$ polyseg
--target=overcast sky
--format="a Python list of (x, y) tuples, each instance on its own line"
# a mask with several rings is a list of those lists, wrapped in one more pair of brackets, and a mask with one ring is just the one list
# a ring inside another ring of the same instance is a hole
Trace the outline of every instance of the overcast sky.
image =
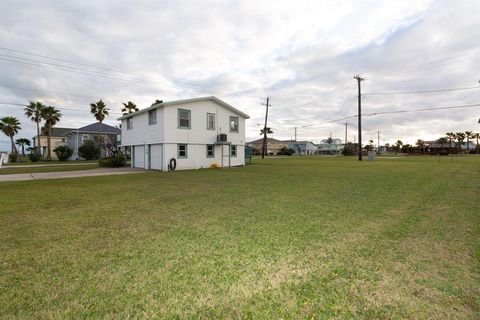
[[(356, 137), (356, 118), (330, 123), (327, 122), (356, 114), (357, 109), (355, 73), (365, 77), (362, 87), (364, 93), (390, 92), (472, 87), (476, 89), (424, 94), (363, 96), (363, 109), (365, 113), (474, 104), (480, 103), (480, 47), (480, 1), (406, 1), (245, 1), (33, 1), (1, 0), (0, 8), (0, 102), (26, 104), (32, 100), (55, 106), (64, 113), (59, 127), (79, 127), (95, 121), (89, 113), (89, 104), (103, 98), (112, 111), (106, 123), (116, 125), (122, 102), (133, 101), (141, 108), (147, 107), (157, 98), (165, 101), (215, 95), (250, 115), (251, 119), (247, 121), (247, 140), (258, 138), (265, 111), (261, 99), (270, 95), (272, 103), (269, 115), (269, 125), (274, 132), (273, 138), (288, 139), (294, 137), (294, 127), (298, 127), (298, 139), (317, 142), (329, 136), (344, 139), (345, 121), (349, 122), (349, 142)], [(376, 139), (379, 129), (382, 143), (400, 140), (412, 143), (417, 139), (435, 139), (449, 131), (480, 131), (477, 121), (480, 115), (480, 107), (363, 117), (364, 140)], [(35, 133), (35, 124), (23, 116), (23, 106), (0, 104), (0, 116), (17, 116), (23, 128), (17, 137), (31, 138)], [(8, 137), (0, 136), (0, 150), (9, 150)]]

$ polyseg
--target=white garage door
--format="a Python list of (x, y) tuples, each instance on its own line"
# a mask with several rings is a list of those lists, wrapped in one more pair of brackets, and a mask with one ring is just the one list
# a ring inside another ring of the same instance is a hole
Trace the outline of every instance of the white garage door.
[(145, 147), (143, 146), (135, 146), (134, 153), (134, 167), (139, 168), (145, 168)]
[(151, 145), (150, 148), (150, 159), (151, 163), (150, 165), (150, 169), (161, 170), (162, 170), (162, 147), (161, 143), (156, 145)]

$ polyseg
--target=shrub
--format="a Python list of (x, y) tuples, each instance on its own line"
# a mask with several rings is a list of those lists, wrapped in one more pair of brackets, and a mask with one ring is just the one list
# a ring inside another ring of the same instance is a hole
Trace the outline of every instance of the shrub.
[(63, 161), (65, 161), (69, 159), (73, 154), (73, 150), (67, 146), (59, 146), (52, 150), (56, 153), (58, 160)]
[(290, 156), (296, 152), (291, 148), (289, 148), (285, 146), (283, 147), (282, 147), (278, 153), (278, 155), (286, 155)]
[(352, 156), (353, 154), (353, 149), (351, 147), (347, 146), (345, 146), (342, 151), (342, 154), (345, 156)]
[(120, 152), (118, 152), (118, 153), (110, 157), (103, 159), (102, 158), (99, 162), (99, 166), (104, 167), (125, 167), (127, 164), (126, 158), (124, 154)]
[(29, 154), (28, 157), (32, 162), (36, 162), (40, 160), (41, 160), (41, 154), (37, 152), (33, 152)]
[(95, 142), (91, 140), (88, 140), (82, 144), (83, 145), (78, 148), (78, 152), (81, 157), (87, 160), (91, 160), (98, 159), (100, 155), (100, 151), (99, 147), (95, 144)]
[(8, 157), (9, 161), (9, 162), (14, 163), (12, 162), (17, 162), (17, 154), (13, 153), (11, 153), (11, 155), (10, 153)]

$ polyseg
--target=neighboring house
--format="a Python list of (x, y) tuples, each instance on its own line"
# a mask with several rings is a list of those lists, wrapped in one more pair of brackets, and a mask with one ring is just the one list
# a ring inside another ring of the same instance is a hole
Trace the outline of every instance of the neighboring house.
[(294, 155), (311, 155), (315, 154), (317, 150), (317, 146), (312, 142), (310, 141), (291, 141), (289, 142), (288, 143), (288, 148), (290, 148), (294, 150), (295, 151)]
[[(267, 138), (267, 149), (266, 154), (270, 156), (274, 156), (278, 154), (282, 147), (288, 147), (288, 141), (283, 141), (272, 138)], [(253, 148), (254, 155), (260, 155), (262, 154), (263, 146), (263, 137), (261, 138), (253, 141), (247, 142), (247, 146)]]
[(317, 153), (320, 154), (332, 154), (330, 155), (340, 154), (344, 147), (344, 144), (343, 144), (341, 139), (332, 139), (331, 143), (328, 143), (328, 139), (324, 139), (320, 141), (320, 142), (317, 146)]
[[(73, 150), (73, 154), (69, 160), (84, 160), (78, 153), (78, 148), (84, 143), (89, 140), (97, 142), (100, 132), (100, 122), (96, 122), (78, 129), (71, 129), (65, 134), (66, 142), (63, 143)], [(101, 130), (103, 138), (103, 146), (101, 150), (101, 157), (106, 157), (106, 147), (110, 145), (120, 145), (121, 141), (120, 140), (121, 129), (102, 123), (101, 126)]]
[[(456, 141), (452, 141), (452, 147), (450, 150), (450, 143), (449, 141), (443, 144), (443, 145), (437, 141), (425, 141), (425, 150), (428, 152), (435, 152), (439, 150), (454, 151), (452, 152), (456, 151), (459, 146), (458, 142)], [(464, 151), (470, 150), (468, 151), (474, 150), (476, 149), (476, 145), (475, 140), (470, 140), (467, 147), (467, 144), (466, 139), (461, 145), (461, 149)]]
[[(50, 136), (51, 142), (51, 154), (52, 160), (57, 160), (57, 156), (53, 150), (57, 146), (61, 144), (65, 144), (66, 140), (65, 135), (72, 130), (76, 130), (72, 128), (67, 128), (53, 127), (51, 137)], [(48, 143), (47, 132), (46, 128), (42, 128), (40, 137), (34, 136), (32, 139), (33, 143), (33, 147), (41, 146), (40, 151), (42, 156), (46, 157), (48, 153), (47, 148)], [(40, 144), (37, 143), (40, 142)]]
[(122, 148), (131, 153), (132, 167), (167, 171), (171, 162), (176, 162), (176, 170), (183, 169), (208, 168), (213, 164), (224, 167), (235, 166), (241, 166), (245, 164), (244, 154), (245, 142), (245, 121), (249, 116), (214, 96), (158, 103), (150, 107), (119, 118), (122, 124)]

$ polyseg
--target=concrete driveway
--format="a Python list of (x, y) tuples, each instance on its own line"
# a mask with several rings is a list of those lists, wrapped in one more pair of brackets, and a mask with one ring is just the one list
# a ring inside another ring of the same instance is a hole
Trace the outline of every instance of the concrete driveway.
[(133, 168), (96, 168), (89, 170), (66, 171), (54, 172), (24, 173), (18, 174), (8, 174), (0, 175), (0, 182), (9, 181), (39, 180), (42, 179), (54, 179), (71, 178), (82, 177), (97, 176), (114, 175), (118, 175), (147, 172), (143, 169)]

